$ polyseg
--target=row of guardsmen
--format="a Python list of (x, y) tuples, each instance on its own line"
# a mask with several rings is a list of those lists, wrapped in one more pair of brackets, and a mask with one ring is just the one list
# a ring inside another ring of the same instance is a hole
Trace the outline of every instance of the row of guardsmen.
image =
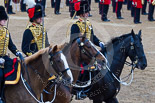
[[(20, 8), (21, 12), (26, 12), (26, 0), (4, 0), (5, 6), (7, 9), (7, 13), (10, 14), (15, 14), (13, 11), (12, 2), (20, 4)], [(55, 8), (54, 12), (56, 12), (54, 13), (58, 15), (62, 13), (59, 12), (60, 8), (60, 4), (61, 0), (51, 0), (51, 4), (52, 8)], [(44, 11), (44, 16), (46, 16), (45, 13), (46, 0), (35, 0), (36, 3), (40, 3), (43, 7)]]
[[(135, 17), (134, 18), (133, 22), (136, 24), (138, 24), (143, 23), (140, 20), (140, 14), (142, 13), (142, 15), (148, 15), (148, 21), (155, 21), (155, 19), (153, 17), (155, 4), (155, 0), (130, 0), (126, 1), (122, 0), (112, 0), (113, 12), (117, 14), (116, 15), (117, 19), (125, 19), (122, 16), (121, 12), (123, 4), (127, 4), (127, 10), (131, 10), (131, 17)], [(101, 14), (101, 20), (107, 22), (111, 21), (107, 18), (107, 16), (109, 8), (110, 3), (111, 5), (111, 0), (100, 0), (99, 3), (99, 14)], [(149, 3), (149, 8), (148, 13), (146, 12), (147, 2)], [(142, 8), (142, 12), (141, 11)]]
[[(112, 2), (113, 12), (117, 14), (116, 15), (117, 19), (125, 19), (122, 16), (121, 12), (123, 4), (127, 4), (127, 9), (130, 10), (131, 10), (131, 18), (132, 16), (134, 20), (132, 21), (136, 24), (142, 23), (140, 21), (140, 13), (142, 8), (142, 15), (148, 15), (148, 20), (151, 21), (155, 21), (155, 19), (153, 17), (155, 4), (155, 0), (112, 0)], [(101, 20), (105, 22), (109, 22), (110, 21), (107, 16), (108, 15), (109, 5), (111, 4), (111, 0), (95, 0), (96, 3), (99, 3), (99, 13), (101, 16)], [(51, 7), (54, 8), (55, 8), (54, 13), (57, 15), (61, 14), (60, 11), (60, 6), (61, 0), (51, 0)], [(66, 6), (69, 6), (70, 17), (72, 18), (75, 12), (74, 8), (74, 4), (79, 0), (66, 0)], [(5, 6), (7, 9), (7, 13), (10, 14), (15, 14), (12, 9), (12, 1), (19, 1), (17, 0), (4, 0), (5, 4)], [(19, 0), (20, 2), (20, 8), (22, 12), (26, 12), (26, 5), (25, 1), (27, 0)], [(46, 16), (45, 14), (45, 10), (46, 0), (34, 0), (37, 2), (35, 3), (39, 3), (43, 6), (44, 12), (44, 16)], [(91, 0), (86, 0), (88, 1), (90, 10), (91, 10)], [(146, 12), (147, 3), (148, 1), (149, 5), (148, 13)], [(89, 12), (89, 17), (93, 16), (90, 13)], [(74, 18), (75, 19), (77, 19), (76, 15)]]
[[(130, 10), (131, 10), (131, 17), (135, 17), (133, 19), (133, 21), (135, 24), (139, 24), (143, 22), (140, 21), (140, 14), (144, 15), (148, 15), (148, 21), (155, 21), (155, 19), (153, 17), (155, 4), (155, 0), (112, 0), (112, 2), (113, 12), (117, 14), (116, 15), (117, 19), (125, 19), (123, 18), (121, 13), (123, 4), (127, 4), (127, 9)], [(95, 0), (96, 3), (99, 3), (99, 13), (101, 16), (101, 20), (105, 22), (109, 22), (110, 21), (107, 16), (108, 15), (109, 5), (111, 4), (111, 0)], [(70, 17), (74, 17), (73, 16), (75, 12), (74, 7), (74, 4), (79, 0), (66, 0), (66, 5), (68, 6), (69, 4)], [(147, 5), (147, 1), (149, 5), (148, 14), (146, 11)], [(90, 8), (91, 6), (91, 0), (88, 0), (89, 4)], [(76, 19), (76, 15), (74, 18)], [(90, 17), (92, 16), (91, 14)], [(142, 8), (142, 12), (141, 10)]]

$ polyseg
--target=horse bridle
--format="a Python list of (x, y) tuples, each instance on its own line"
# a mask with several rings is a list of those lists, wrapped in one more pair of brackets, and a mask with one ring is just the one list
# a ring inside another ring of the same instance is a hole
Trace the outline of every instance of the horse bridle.
[[(130, 49), (131, 49), (134, 54), (135, 52), (135, 56), (132, 62), (133, 67), (136, 68), (136, 64), (137, 65), (139, 60), (142, 58), (143, 58), (143, 56), (139, 56), (138, 53), (139, 52), (135, 49), (136, 47), (135, 46), (139, 47), (137, 46), (137, 42), (136, 44), (133, 38), (134, 37), (131, 37)], [(128, 64), (130, 63), (126, 61)], [(131, 63), (130, 64), (131, 66)]]
[[(82, 58), (81, 55), (81, 53), (85, 55), (91, 59), (95, 60), (96, 62), (96, 58), (100, 53), (98, 50), (97, 52), (94, 56), (86, 49), (84, 47), (85, 43), (90, 42), (88, 41), (90, 40), (86, 39), (82, 42), (80, 38), (79, 38), (76, 40), (79, 46), (80, 52), (80, 59)], [(81, 61), (82, 61), (83, 60), (81, 60)]]
[[(144, 56), (139, 57), (138, 54), (137, 50), (135, 48), (136, 44), (137, 45), (134, 41), (133, 37), (131, 37), (131, 42), (129, 46), (130, 46), (129, 49), (131, 49), (133, 53), (136, 53), (136, 57), (135, 55), (133, 62), (132, 60), (132, 63), (131, 63), (127, 61), (125, 61), (125, 64), (129, 66), (132, 66), (131, 72), (126, 76), (119, 80), (110, 70), (111, 69), (107, 69), (110, 71), (117, 81), (124, 85), (126, 85), (126, 86), (131, 84), (133, 79), (133, 72), (136, 67), (136, 66), (138, 63), (138, 61)], [(127, 47), (123, 47), (123, 43), (120, 49), (121, 52), (126, 53), (125, 48)], [(130, 82), (128, 83), (124, 82), (127, 81), (129, 78), (131, 74), (132, 76)], [(121, 81), (124, 79), (127, 79), (125, 81)], [(122, 49), (124, 50), (121, 50)]]
[[(136, 52), (136, 55), (133, 60), (132, 63), (131, 63), (127, 61), (125, 61), (125, 64), (129, 66), (132, 66), (135, 70), (136, 64), (137, 66), (138, 61), (140, 58), (139, 59), (138, 54), (136, 50), (135, 51), (135, 47), (136, 43), (135, 45), (134, 40), (132, 36), (131, 38), (131, 42), (129, 46), (127, 47), (123, 46), (124, 42), (122, 44), (120, 48), (120, 50), (122, 53), (126, 53), (125, 47), (126, 48), (130, 47), (128, 48), (131, 49), (135, 54)], [(119, 61), (121, 62), (120, 59)]]
[[(50, 53), (49, 54), (50, 65), (54, 68), (58, 68), (58, 66), (57, 65), (53, 65), (55, 64), (54, 57), (55, 56), (62, 53), (62, 51), (59, 51), (55, 53), (54, 54)], [(63, 74), (69, 70), (71, 69), (69, 68), (66, 69), (62, 71), (58, 71), (57, 69), (54, 69), (58, 75), (59, 76), (61, 76), (59, 77), (63, 76)], [(49, 51), (50, 51), (50, 50), (49, 49)]]

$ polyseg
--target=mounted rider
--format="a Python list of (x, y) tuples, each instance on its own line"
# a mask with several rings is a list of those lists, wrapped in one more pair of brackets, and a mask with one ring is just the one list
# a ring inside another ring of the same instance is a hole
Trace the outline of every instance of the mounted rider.
[(17, 50), (17, 49), (13, 42), (11, 38), (11, 36), (8, 29), (6, 28), (8, 27), (5, 27), (8, 17), (4, 7), (2, 6), (0, 6), (0, 103), (4, 103), (4, 81), (5, 83), (4, 76), (4, 70), (9, 63), (11, 62), (8, 62), (13, 60), (6, 55), (7, 53), (7, 49), (8, 49), (16, 56), (22, 55), (22, 53)]
[(28, 0), (28, 13), (29, 19), (32, 24), (26, 28), (26, 29), (23, 35), (22, 45), (22, 49), (23, 53), (27, 56), (29, 56), (33, 54), (39, 50), (41, 49), (49, 46), (49, 44), (46, 29), (45, 31), (44, 23), (42, 26), (41, 24), (43, 21), (43, 16), (44, 16), (43, 12), (43, 8), (40, 4), (36, 4), (34, 0)]
[[(78, 20), (72, 25), (71, 30), (70, 41), (71, 43), (77, 38), (82, 35), (83, 36), (87, 36), (85, 37), (97, 46), (101, 47), (102, 50), (106, 48), (104, 48), (104, 43), (98, 39), (96, 35), (94, 34), (93, 29), (91, 22), (87, 19), (89, 14), (90, 9), (89, 6), (88, 0), (81, 0), (83, 1), (79, 1), (75, 3), (75, 9), (77, 12), (77, 16), (81, 17), (78, 19), (80, 20)], [(82, 99), (86, 97), (85, 93), (84, 93), (81, 88), (80, 92), (78, 88), (78, 91), (76, 93), (76, 99)], [(86, 64), (81, 64), (84, 65)], [(81, 77), (80, 75), (79, 78)]]
[[(79, 2), (76, 2), (75, 5), (75, 9), (77, 12), (77, 16), (81, 17), (78, 19), (80, 20), (78, 20), (72, 25), (71, 30), (70, 40), (72, 41), (73, 40), (80, 35), (76, 35), (79, 34), (79, 33), (83, 35), (86, 34), (86, 38), (93, 42), (95, 45), (101, 47), (103, 50), (104, 48), (104, 43), (97, 38), (93, 31), (93, 28), (91, 22), (87, 19), (89, 14), (90, 8), (89, 10), (89, 5), (88, 0), (83, 0)], [(79, 5), (80, 7), (78, 7)], [(79, 8), (79, 10), (77, 9)]]

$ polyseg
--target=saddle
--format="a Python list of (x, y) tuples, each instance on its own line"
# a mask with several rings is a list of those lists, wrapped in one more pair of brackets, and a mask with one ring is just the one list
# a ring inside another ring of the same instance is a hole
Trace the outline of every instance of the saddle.
[(7, 64), (4, 69), (4, 75), (5, 81), (5, 85), (14, 85), (18, 83), (20, 79), (21, 71), (21, 65), (19, 61), (18, 62), (17, 58), (12, 59), (14, 60), (11, 59)]

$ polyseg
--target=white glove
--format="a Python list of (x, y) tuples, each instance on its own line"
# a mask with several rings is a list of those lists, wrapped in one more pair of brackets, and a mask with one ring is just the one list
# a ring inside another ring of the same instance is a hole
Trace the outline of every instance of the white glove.
[(101, 48), (102, 49), (104, 49), (104, 45), (106, 45), (102, 42), (100, 42), (99, 45)]
[(6, 61), (2, 58), (0, 58), (0, 64), (4, 64), (5, 62)]
[(23, 53), (18, 51), (16, 54), (16, 56), (23, 55), (21, 54)]

